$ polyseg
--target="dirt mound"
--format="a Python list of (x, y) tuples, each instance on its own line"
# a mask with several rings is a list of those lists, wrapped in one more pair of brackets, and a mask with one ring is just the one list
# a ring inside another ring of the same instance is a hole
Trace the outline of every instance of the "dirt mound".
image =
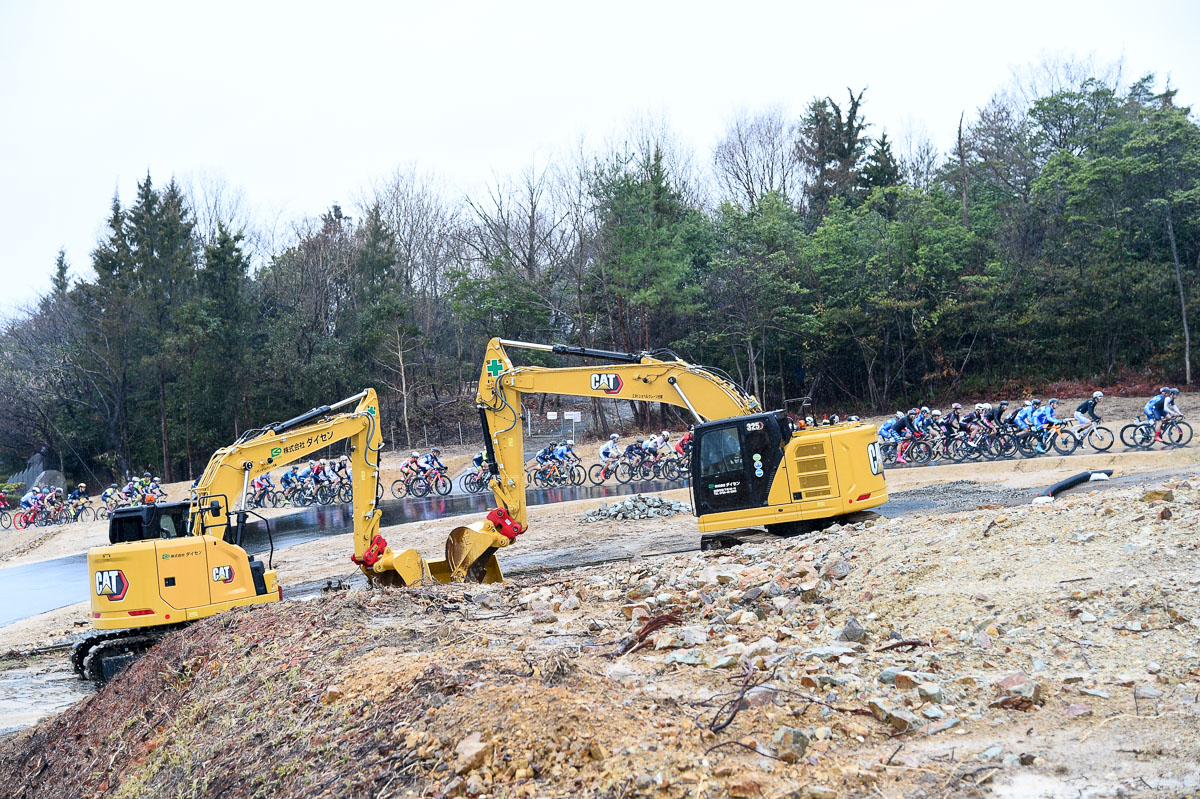
[(1102, 795), (1169, 797), (1198, 788), (1200, 659), (1195, 620), (1200, 614), (1200, 483), (1192, 478), (1148, 491), (1141, 487), (1072, 496), (1047, 505), (937, 513), (835, 526), (815, 536), (568, 571), (489, 586), (437, 586), (401, 591), (356, 591), (223, 615), (171, 636), (100, 693), (31, 730), (0, 741), (0, 763), (14, 797), (179, 795), (290, 796), (690, 797), (1071, 795), (1064, 787), (1084, 785)]

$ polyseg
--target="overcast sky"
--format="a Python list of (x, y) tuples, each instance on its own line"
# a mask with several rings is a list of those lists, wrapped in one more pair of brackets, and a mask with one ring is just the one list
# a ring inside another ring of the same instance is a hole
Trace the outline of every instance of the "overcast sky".
[(57, 250), (64, 246), (74, 275), (90, 275), (90, 253), (100, 235), (114, 191), (128, 202), (148, 170), (157, 184), (214, 175), (242, 193), (259, 222), (277, 224), (322, 211), (335, 201), (351, 206), (367, 186), (403, 166), (438, 173), (453, 191), (466, 192), (571, 148), (582, 139), (598, 143), (643, 117), (665, 118), (703, 166), (733, 113), (778, 104), (799, 111), (815, 95), (845, 96), (846, 87), (867, 88), (864, 112), (874, 134), (885, 128), (893, 139), (924, 131), (942, 150), (949, 146), (960, 112), (970, 114), (1021, 70), (1048, 57), (1090, 57), (1101, 63), (1123, 60), (1126, 81), (1152, 71), (1179, 88), (1179, 102), (1192, 105), (1200, 98), (1200, 2), (877, 2), (839, 3), (671, 2), (344, 2), (70, 2), (0, 0), (0, 317), (45, 291)]

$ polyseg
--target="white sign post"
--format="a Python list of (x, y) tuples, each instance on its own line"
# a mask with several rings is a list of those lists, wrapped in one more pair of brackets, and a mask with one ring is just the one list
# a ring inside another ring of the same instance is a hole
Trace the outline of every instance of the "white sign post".
[(564, 412), (564, 419), (572, 421), (572, 440), (574, 440), (575, 434), (575, 423), (581, 421), (581, 412), (575, 411)]

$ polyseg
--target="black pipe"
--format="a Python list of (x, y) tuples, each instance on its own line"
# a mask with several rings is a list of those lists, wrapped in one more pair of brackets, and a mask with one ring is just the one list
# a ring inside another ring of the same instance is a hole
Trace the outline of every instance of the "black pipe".
[(1053, 497), (1062, 492), (1086, 482), (1088, 482), (1093, 474), (1104, 474), (1111, 477), (1113, 470), (1108, 470), (1088, 471), (1079, 473), (1054, 484), (1038, 494), (1038, 496), (1042, 496)]
[(559, 344), (553, 346), (552, 351), (556, 354), (592, 358), (631, 363), (640, 363), (642, 356), (636, 354), (569, 346)]
[(290, 420), (270, 426), (269, 429), (277, 435), (285, 431), (306, 423), (311, 420), (327, 415), (331, 410), (330, 405), (325, 405), (318, 408), (315, 408)]
[[(482, 407), (478, 408), (484, 439), (486, 456), (489, 472), (493, 477), (499, 477), (499, 470), (493, 448), (493, 444), (488, 423), (486, 409)], [(521, 424), (521, 419), (517, 418), (516, 422), (517, 426)]]

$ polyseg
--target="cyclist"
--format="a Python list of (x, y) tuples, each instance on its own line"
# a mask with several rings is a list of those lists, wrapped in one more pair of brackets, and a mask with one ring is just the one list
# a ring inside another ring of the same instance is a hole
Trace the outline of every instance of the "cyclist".
[(330, 469), (330, 476), (336, 478), (338, 482), (349, 481), (351, 477), (350, 461), (348, 455), (343, 455), (334, 461)]
[(1009, 400), (1000, 400), (995, 406), (991, 407), (988, 416), (988, 422), (991, 427), (997, 430), (1005, 424), (1005, 416), (1009, 404)]
[(298, 465), (293, 464), (289, 469), (285, 470), (281, 478), (280, 486), (283, 491), (284, 499), (290, 499), (295, 492), (299, 489), (301, 482)]
[(120, 492), (118, 485), (114, 483), (109, 486), (100, 496), (100, 498), (110, 509), (114, 507), (119, 500), (118, 499)]
[(478, 470), (482, 471), (487, 461), (486, 456), (486, 449), (481, 449), (472, 460), (472, 465)]
[(251, 481), (252, 496), (251, 503), (261, 506), (268, 490), (274, 486), (269, 473), (264, 473)]
[(895, 432), (895, 428), (901, 419), (905, 418), (905, 414), (901, 411), (897, 411), (894, 416), (883, 423), (879, 428), (878, 435), (880, 440), (892, 442), (898, 441), (900, 437), (899, 433)]
[(418, 459), (417, 465), (422, 474), (431, 470), (436, 469), (444, 472), (446, 469), (445, 465), (440, 461), (440, 449), (436, 447), (432, 447), (430, 452)]
[(412, 451), (408, 457), (403, 461), (399, 468), (402, 478), (407, 482), (409, 478), (420, 474), (421, 470), (418, 464), (421, 454), (417, 451)]
[(692, 447), (693, 435), (693, 429), (690, 427), (675, 445), (674, 449), (679, 455), (684, 456), (689, 455)]
[(919, 410), (914, 422), (914, 432), (919, 435), (925, 435), (929, 431), (932, 424), (932, 418), (930, 409), (926, 406), (922, 406)]
[(962, 405), (956, 402), (952, 404), (950, 412), (943, 415), (941, 423), (943, 430), (947, 437), (951, 437), (963, 430), (963, 418), (961, 413)]
[(620, 455), (621, 451), (618, 434), (614, 433), (609, 435), (609, 440), (602, 445), (598, 452), (600, 461), (604, 464), (606, 469), (611, 467)]
[(312, 478), (315, 485), (319, 483), (326, 483), (330, 482), (330, 477), (327, 459), (322, 458), (318, 460), (313, 469)]
[(543, 475), (548, 472), (555, 460), (555, 455), (556, 445), (552, 442), (540, 450), (535, 454), (535, 458), (538, 465), (536, 470)]
[(1055, 410), (1058, 403), (1057, 399), (1052, 398), (1046, 401), (1039, 410), (1034, 413), (1033, 424), (1039, 435), (1039, 441), (1037, 448), (1039, 452), (1046, 452), (1049, 445), (1049, 425), (1062, 424), (1062, 421), (1055, 416)]
[(166, 493), (161, 484), (161, 478), (156, 476), (150, 482), (147, 493), (156, 495), (165, 499)]
[(30, 510), (34, 505), (40, 492), (40, 487), (35, 485), (25, 494), (20, 498), (19, 503), (20, 510)]
[(1167, 416), (1183, 416), (1177, 405), (1177, 398), (1180, 392), (1179, 388), (1171, 388), (1164, 404), (1164, 411)]
[(641, 437), (636, 440), (625, 447), (623, 454), (628, 460), (632, 462), (641, 458), (644, 454), (644, 449), (643, 447), (644, 441)]
[(902, 440), (898, 447), (896, 461), (898, 463), (907, 463), (904, 457), (904, 453), (910, 445), (915, 429), (915, 420), (919, 410), (915, 408), (911, 408), (908, 412), (897, 419), (892, 428), (892, 433)]
[(1161, 422), (1166, 418), (1166, 402), (1167, 398), (1170, 394), (1171, 389), (1167, 387), (1162, 387), (1157, 395), (1151, 398), (1146, 404), (1144, 408), (1144, 412), (1148, 421), (1154, 422), (1155, 434), (1155, 440), (1161, 443)]
[(1079, 426), (1077, 431), (1082, 434), (1091, 426), (1101, 421), (1101, 417), (1096, 412), (1096, 407), (1104, 398), (1103, 392), (1098, 390), (1093, 392), (1090, 399), (1086, 400), (1077, 407), (1074, 413), (1074, 416)]

